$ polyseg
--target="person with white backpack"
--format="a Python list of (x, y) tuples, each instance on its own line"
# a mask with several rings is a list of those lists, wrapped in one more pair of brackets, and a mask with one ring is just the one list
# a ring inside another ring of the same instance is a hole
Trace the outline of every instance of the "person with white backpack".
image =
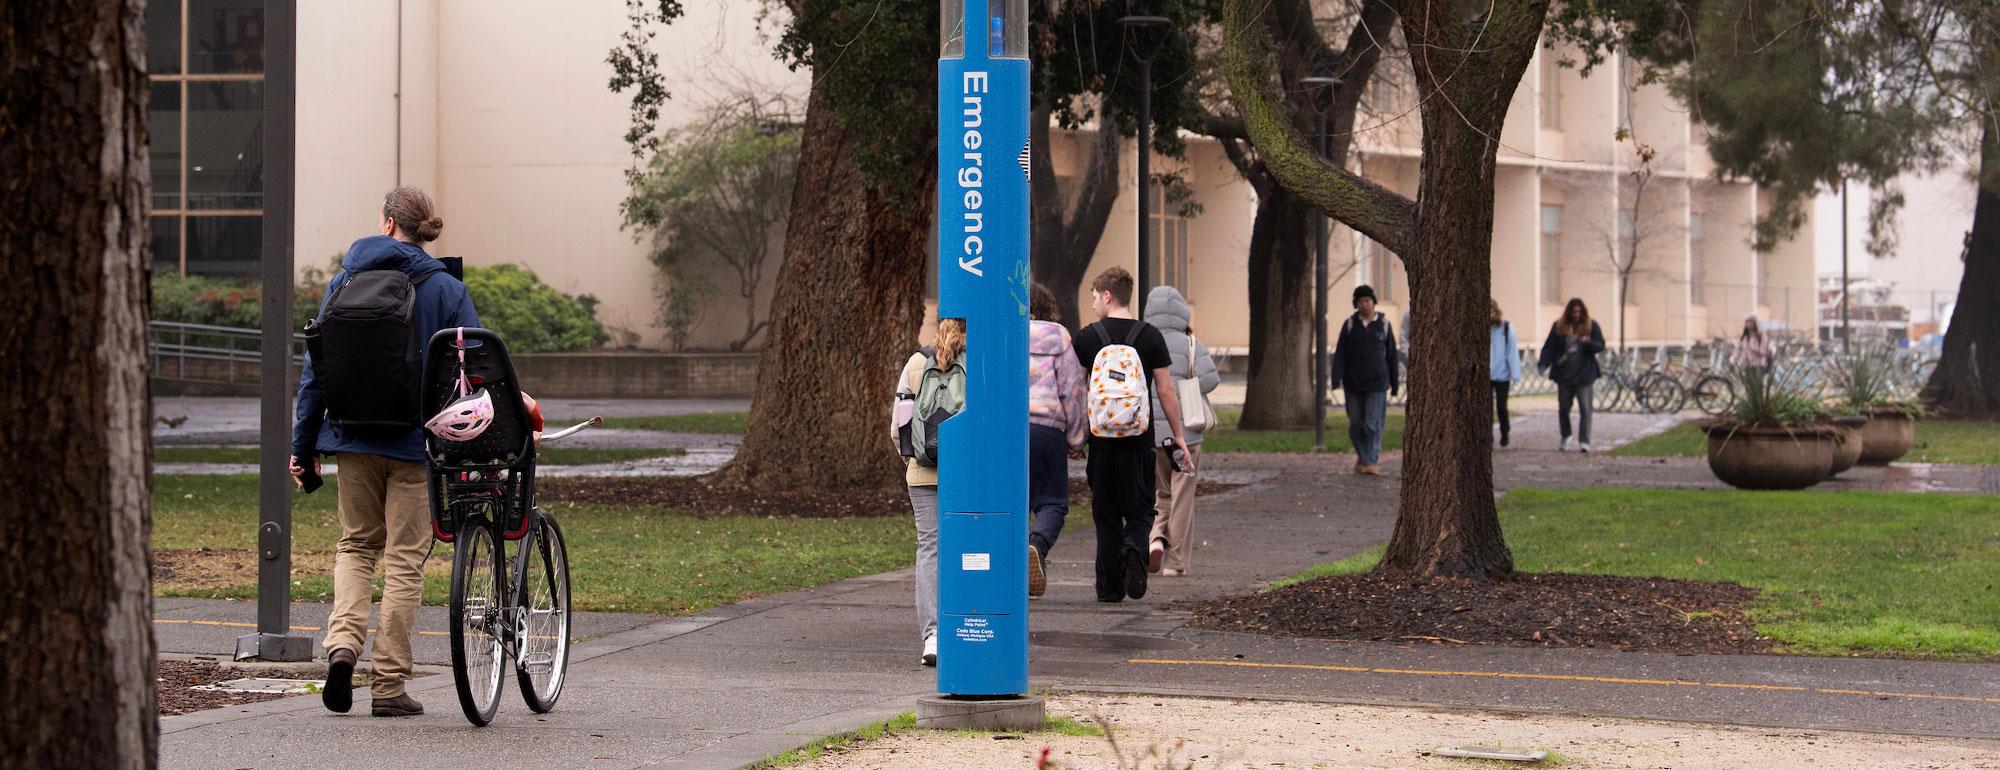
[(1171, 355), (1161, 331), (1135, 318), (1130, 306), (1136, 284), (1128, 271), (1115, 266), (1097, 277), (1092, 284), (1093, 310), (1101, 319), (1079, 331), (1074, 340), (1079, 361), (1087, 368), (1086, 402), (1091, 439), (1087, 474), (1091, 489), (1098, 544), (1095, 562), (1095, 587), (1100, 603), (1142, 598), (1147, 591), (1148, 559), (1146, 548), (1154, 521), (1156, 453), (1163, 442), (1155, 442), (1154, 401), (1160, 402), (1171, 438), (1170, 452), (1179, 452), (1183, 471), (1193, 472), (1192, 456), (1188, 455), (1180, 405), (1171, 374)]
[[(1160, 331), (1171, 356), (1170, 373), (1181, 405), (1186, 454), (1198, 460), (1204, 430), (1214, 426), (1215, 417), (1206, 395), (1220, 385), (1220, 377), (1215, 363), (1206, 346), (1195, 337), (1191, 328), (1192, 310), (1179, 290), (1169, 285), (1151, 289), (1145, 306), (1145, 321)], [(1148, 552), (1148, 571), (1167, 577), (1182, 576), (1190, 566), (1194, 540), (1192, 523), (1198, 474), (1178, 470), (1169, 447), (1156, 452), (1156, 494), (1155, 515)], [(1165, 420), (1163, 404), (1155, 402), (1154, 421)]]

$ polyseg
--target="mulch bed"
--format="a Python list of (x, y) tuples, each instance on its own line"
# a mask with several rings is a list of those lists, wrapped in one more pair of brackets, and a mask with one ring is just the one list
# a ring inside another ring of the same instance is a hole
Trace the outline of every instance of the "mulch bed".
[[(910, 507), (904, 490), (871, 491), (865, 490), (776, 492), (713, 484), (701, 477), (554, 477), (536, 480), (538, 501), (545, 507), (566, 503), (614, 506), (654, 506), (674, 508), (705, 517), (728, 515), (787, 518), (838, 518), (906, 515)], [(1071, 505), (1088, 504), (1091, 493), (1083, 480), (1072, 479), (1069, 485)], [(1198, 487), (1198, 498), (1224, 493), (1242, 485), (1203, 484)]]
[(1767, 653), (1771, 641), (1758, 635), (1743, 610), (1757, 592), (1742, 585), (1653, 578), (1567, 574), (1518, 574), (1509, 580), (1486, 583), (1457, 579), (1414, 580), (1369, 573), (1326, 577), (1274, 591), (1193, 605), (1194, 626), (1278, 636), (1336, 640), (1591, 648), (1706, 653)]
[(236, 679), (272, 674), (256, 674), (210, 662), (160, 660), (158, 664), (156, 692), (159, 712), (163, 717), (278, 699), (286, 696), (274, 693), (265, 693), (198, 690), (189, 689), (196, 686), (217, 684)]

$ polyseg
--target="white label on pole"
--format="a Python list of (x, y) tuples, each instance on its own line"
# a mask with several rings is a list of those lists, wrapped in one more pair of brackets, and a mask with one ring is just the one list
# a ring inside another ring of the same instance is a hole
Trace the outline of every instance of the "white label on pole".
[(963, 571), (989, 571), (991, 567), (991, 558), (989, 553), (963, 553), (961, 560), (961, 566)]

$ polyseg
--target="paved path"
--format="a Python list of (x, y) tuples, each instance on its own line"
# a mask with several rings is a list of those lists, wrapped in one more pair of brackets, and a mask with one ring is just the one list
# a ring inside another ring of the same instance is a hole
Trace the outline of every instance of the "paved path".
[[(161, 397), (153, 400), (155, 420), (153, 434), (155, 445), (190, 446), (255, 445), (259, 440), (259, 400), (254, 398), (227, 397)], [(545, 417), (553, 423), (576, 422), (592, 416), (649, 416), (748, 411), (749, 402), (742, 400), (688, 399), (554, 399), (541, 401)], [(601, 435), (593, 439), (578, 438), (574, 446), (677, 446), (681, 444), (621, 443)], [(603, 434), (644, 434), (648, 431), (602, 431)]]
[[(1310, 565), (1351, 554), (1387, 538), (1392, 524), (1397, 479), (1359, 477), (1340, 472), (1345, 456), (1213, 456), (1208, 468), (1252, 484), (1202, 501), (1193, 576), (1157, 580), (1147, 600), (1110, 605), (1096, 603), (1089, 583), (1091, 534), (1077, 527), (1054, 549), (1049, 597), (1032, 604), (1032, 679), (1037, 687), (1435, 705), (1497, 711), (1552, 711), (1804, 728), (2000, 737), (2000, 665), (1767, 656), (1702, 656), (1492, 647), (1415, 646), (1288, 640), (1188, 629), (1178, 603), (1241, 593)], [(334, 752), (349, 766), (458, 767), (474, 752), (503, 752), (510, 766), (734, 768), (819, 736), (903, 711), (933, 686), (932, 672), (919, 666), (908, 570), (740, 603), (687, 618), (655, 620), (617, 631), (618, 618), (589, 617), (585, 627), (609, 632), (580, 644), (570, 686), (557, 712), (537, 717), (510, 698), (491, 729), (474, 730), (459, 716), (449, 676), (427, 677), (412, 687), (430, 713), (407, 721), (328, 715), (309, 696), (166, 719), (163, 723), (163, 767), (319, 767)], [(236, 631), (189, 624), (162, 632), (163, 650), (225, 653)], [(1534, 463), (1623, 468), (1623, 460), (1522, 449), (1505, 452), (1501, 465), (1532, 481)], [(225, 613), (214, 604), (162, 602), (166, 621)], [(421, 660), (442, 662), (438, 648), (419, 639)], [(324, 610), (306, 608), (294, 617), (317, 626)], [(441, 631), (433, 610), (419, 628)], [(233, 603), (234, 617), (245, 617), (248, 603)]]

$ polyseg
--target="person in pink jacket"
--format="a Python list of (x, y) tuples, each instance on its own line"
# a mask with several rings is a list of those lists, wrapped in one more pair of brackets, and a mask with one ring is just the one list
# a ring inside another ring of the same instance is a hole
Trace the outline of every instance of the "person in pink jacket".
[(1029, 342), (1030, 501), (1033, 520), (1029, 541), (1029, 597), (1039, 598), (1046, 589), (1046, 558), (1064, 526), (1068, 509), (1068, 459), (1082, 459), (1088, 424), (1085, 402), (1085, 375), (1073, 348), (1069, 331), (1059, 323), (1060, 313), (1054, 294), (1038, 282), (1031, 291)]

